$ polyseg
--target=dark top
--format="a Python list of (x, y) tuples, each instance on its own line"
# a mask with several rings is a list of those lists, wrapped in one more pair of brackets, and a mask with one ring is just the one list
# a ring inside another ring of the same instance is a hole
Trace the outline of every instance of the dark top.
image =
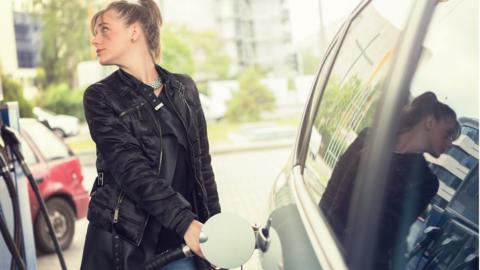
[[(188, 144), (183, 126), (180, 120), (174, 111), (173, 107), (167, 99), (165, 91), (162, 91), (160, 98), (164, 106), (156, 111), (159, 118), (162, 129), (162, 136), (164, 148), (164, 153), (161, 172), (162, 177), (171, 183), (172, 188), (179, 193), (193, 205), (193, 184), (191, 180), (193, 179), (191, 165), (188, 159)], [(183, 237), (178, 235), (173, 231), (166, 228), (163, 228), (159, 236), (159, 241), (157, 247), (157, 253), (170, 249), (178, 247), (184, 242)]]
[[(394, 254), (403, 254), (404, 243), (410, 227), (415, 220), (426, 208), (438, 190), (439, 184), (437, 177), (432, 173), (422, 154), (418, 153), (393, 153), (388, 173), (383, 207), (380, 219), (376, 252), (376, 269), (388, 269)], [(347, 222), (349, 209), (361, 156), (364, 151), (364, 141), (367, 133), (364, 129), (338, 161), (335, 167), (325, 192), (320, 202), (320, 206), (338, 238), (343, 244), (347, 237), (349, 229)]]
[[(149, 86), (147, 91), (142, 91), (142, 94), (154, 108), (162, 130), (163, 151), (162, 166), (160, 172), (160, 176), (177, 192), (193, 205), (193, 198), (192, 167), (189, 161), (189, 150), (188, 143), (183, 125), (168, 97), (165, 88), (158, 97), (153, 94), (153, 89)], [(166, 228), (162, 228), (158, 238), (157, 253), (178, 247), (184, 242), (183, 236), (179, 236), (176, 232)]]

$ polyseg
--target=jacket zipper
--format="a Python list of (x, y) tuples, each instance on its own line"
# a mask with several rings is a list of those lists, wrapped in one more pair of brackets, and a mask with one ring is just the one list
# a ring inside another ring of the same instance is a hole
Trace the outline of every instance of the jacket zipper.
[(114, 210), (113, 224), (118, 223), (119, 213), (120, 204), (121, 204), (125, 195), (125, 194), (122, 190), (118, 198), (116, 206)]
[(120, 113), (119, 116), (120, 117), (122, 117), (131, 112), (135, 110), (139, 110), (140, 108), (141, 107), (146, 103), (142, 102), (140, 103), (135, 105)]
[(160, 141), (160, 148), (159, 163), (157, 173), (157, 175), (160, 175), (161, 166), (163, 158), (163, 143), (162, 132), (161, 127), (157, 119), (150, 106), (146, 106), (148, 107), (147, 110), (152, 118), (153, 121), (157, 129)]
[[(114, 210), (114, 214), (113, 223), (118, 223), (119, 217), (119, 210), (120, 206), (118, 205)], [(142, 223), (127, 216), (123, 215), (122, 218), (133, 223), (138, 225), (142, 225)], [(94, 203), (97, 204), (106, 209), (109, 209), (109, 206), (106, 204), (97, 200), (95, 200)], [(123, 202), (123, 197), (122, 199), (122, 200), (117, 201), (117, 204)], [(125, 195), (122, 196), (124, 197)], [(148, 217), (147, 218), (148, 220)]]

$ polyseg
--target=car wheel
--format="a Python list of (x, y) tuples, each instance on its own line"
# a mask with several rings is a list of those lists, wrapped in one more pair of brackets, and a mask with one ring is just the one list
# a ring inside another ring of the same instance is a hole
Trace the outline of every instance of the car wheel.
[[(63, 249), (68, 248), (72, 242), (75, 230), (75, 218), (73, 209), (66, 200), (59, 198), (54, 198), (47, 201), (46, 203), (49, 213), (50, 219), (60, 246)], [(49, 254), (55, 252), (54, 244), (50, 237), (48, 227), (42, 214), (39, 212), (34, 225), (36, 247), (42, 252)]]
[(63, 138), (67, 136), (66, 135), (65, 133), (62, 129), (56, 128), (55, 128), (52, 130), (54, 134), (58, 136), (59, 138)]

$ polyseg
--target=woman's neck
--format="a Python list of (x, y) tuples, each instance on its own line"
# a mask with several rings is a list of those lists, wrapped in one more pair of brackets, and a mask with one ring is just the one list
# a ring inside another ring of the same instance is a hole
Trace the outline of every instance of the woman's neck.
[(417, 130), (414, 129), (403, 133), (399, 135), (394, 151), (396, 153), (421, 153), (425, 152), (424, 146), (425, 142), (422, 141), (422, 137)]
[(142, 55), (140, 56), (133, 56), (129, 57), (130, 59), (126, 64), (122, 65), (118, 65), (121, 69), (127, 72), (143, 83), (148, 83), (153, 81), (157, 79), (159, 75), (156, 70), (154, 61), (150, 55)]

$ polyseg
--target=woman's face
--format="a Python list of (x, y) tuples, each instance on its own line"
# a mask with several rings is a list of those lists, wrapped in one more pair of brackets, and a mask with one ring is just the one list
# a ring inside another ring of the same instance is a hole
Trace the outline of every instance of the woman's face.
[(100, 64), (105, 65), (118, 65), (122, 63), (122, 58), (131, 46), (131, 31), (124, 23), (115, 10), (108, 10), (101, 16), (97, 20), (95, 24), (93, 37), (91, 41), (96, 50), (97, 57)]
[(431, 145), (429, 153), (436, 158), (437, 158), (451, 146), (454, 139), (456, 139), (457, 131), (457, 121), (451, 117), (439, 119), (438, 120), (434, 118), (432, 122), (430, 136), (430, 143)]

